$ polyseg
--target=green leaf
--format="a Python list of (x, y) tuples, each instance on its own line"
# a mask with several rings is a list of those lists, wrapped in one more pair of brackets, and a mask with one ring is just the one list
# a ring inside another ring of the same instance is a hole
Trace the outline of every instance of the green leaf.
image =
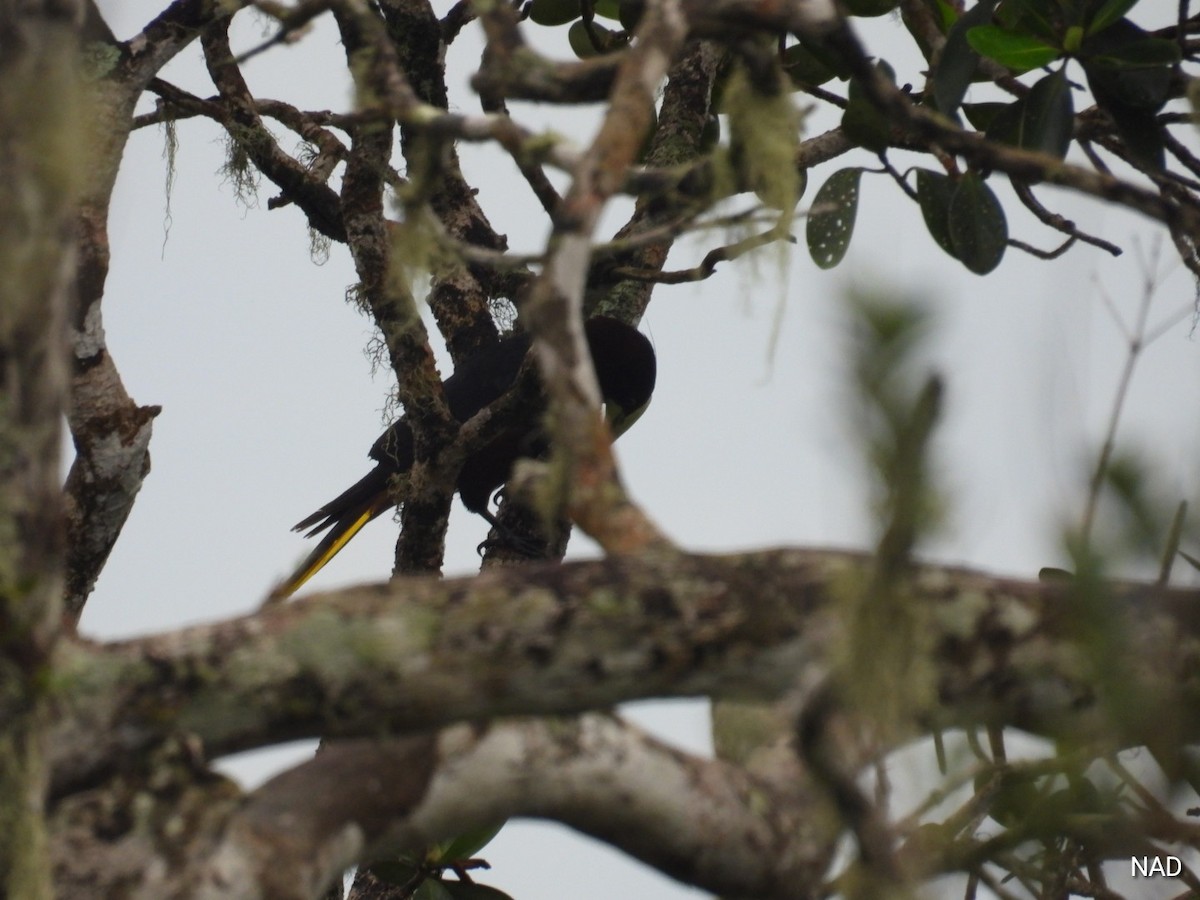
[(443, 886), (453, 900), (512, 900), (511, 896), (498, 889), (490, 886), (472, 882), (444, 881)]
[(852, 70), (841, 53), (831, 49), (821, 40), (808, 38), (801, 36), (799, 42), (824, 66), (834, 72), (837, 78), (845, 80), (851, 76)]
[(1086, 40), (1080, 58), (1090, 88), (1097, 104), (1110, 115), (1121, 138), (1132, 152), (1146, 163), (1162, 168), (1165, 158), (1163, 131), (1155, 116), (1168, 99), (1175, 66), (1152, 61), (1168, 58), (1174, 51), (1165, 51), (1159, 41), (1127, 19), (1120, 19), (1103, 31)]
[(1139, 0), (1106, 0), (1095, 13), (1087, 27), (1087, 34), (1092, 35), (1102, 31), (1117, 21), (1123, 18), (1128, 11), (1136, 4)]
[(966, 40), (975, 51), (1018, 73), (1049, 64), (1061, 55), (1061, 51), (1030, 35), (1011, 32), (993, 25), (981, 25), (967, 30)]
[(1058, 42), (1064, 11), (1061, 5), (1050, 0), (1004, 0), (996, 14), (996, 22), (1006, 31), (1038, 37), (1047, 42), (1053, 44)]
[(390, 861), (386, 860), (372, 863), (368, 866), (369, 871), (378, 879), (392, 885), (406, 885), (414, 882), (420, 870), (415, 864), (398, 861)]
[(575, 21), (568, 30), (568, 41), (572, 50), (579, 59), (586, 59), (600, 55), (601, 51), (593, 44), (585, 26), (582, 21)]
[(582, 13), (580, 0), (533, 0), (530, 6), (529, 18), (537, 24), (545, 26), (558, 26), (578, 19)]
[(619, 21), (626, 31), (631, 32), (637, 27), (645, 10), (645, 0), (619, 0)]
[(976, 72), (980, 58), (978, 53), (972, 49), (967, 40), (967, 33), (971, 28), (989, 23), (996, 0), (983, 0), (960, 17), (950, 31), (933, 79), (934, 95), (938, 110), (950, 117), (960, 105)]
[(1098, 104), (1109, 111), (1118, 106), (1142, 110), (1153, 113), (1158, 111), (1166, 101), (1170, 89), (1171, 69), (1119, 70), (1090, 60), (1084, 62), (1084, 69), (1089, 85)]
[(974, 51), (1001, 64), (1017, 73), (1021, 73), (1050, 63), (1061, 55), (1061, 50), (1030, 34), (1011, 31), (995, 25), (987, 24), (967, 29), (966, 40)]
[[(850, 82), (847, 105), (842, 116), (841, 125), (847, 136), (857, 144), (878, 153), (888, 148), (891, 140), (891, 123), (885, 113), (877, 108), (871, 101), (856, 78)], [(876, 68), (894, 83), (894, 72), (888, 63), (880, 60)]]
[(992, 191), (976, 173), (970, 173), (960, 179), (950, 203), (948, 214), (948, 223), (954, 254), (971, 271), (980, 276), (994, 270), (1003, 257), (1008, 240), (1007, 224), (1002, 207)]
[(980, 131), (986, 131), (1001, 111), (1008, 109), (1011, 104), (999, 102), (980, 102), (982, 103), (963, 104), (961, 108), (967, 119), (973, 127)]
[(988, 139), (1013, 146), (1017, 146), (1020, 140), (1021, 128), (1021, 122), (1024, 110), (1024, 100), (1017, 100), (1003, 106), (992, 119), (985, 130)]
[(1067, 31), (1062, 42), (1064, 51), (1069, 54), (1076, 54), (1081, 47), (1084, 35), (1084, 30), (1079, 26), (1071, 26)]
[(1125, 70), (1173, 66), (1181, 61), (1180, 51), (1176, 42), (1164, 39), (1148, 37), (1143, 39), (1128, 42), (1113, 48), (1102, 54), (1091, 56), (1089, 61)]
[(937, 12), (939, 28), (943, 34), (948, 33), (958, 18), (958, 13), (955, 6), (945, 0), (934, 0), (934, 11)]
[(1154, 77), (1154, 71), (1118, 73), (1100, 67), (1085, 64), (1084, 68), (1090, 87), (1098, 105), (1106, 111), (1112, 119), (1119, 135), (1128, 148), (1140, 159), (1161, 169), (1165, 163), (1165, 146), (1161, 126), (1157, 120), (1156, 113), (1163, 103), (1158, 90), (1164, 86)]
[(948, 175), (928, 170), (916, 169), (916, 188), (918, 201), (928, 231), (935, 241), (946, 253), (957, 258), (950, 232), (949, 219), (949, 207), (955, 188), (953, 180)]
[(1072, 137), (1074, 112), (1071, 88), (1065, 74), (1065, 69), (1060, 69), (1035, 83), (1030, 93), (1024, 100), (1025, 107), (1022, 118), (1022, 134), (1019, 146), (1065, 158)]
[(413, 900), (454, 900), (447, 886), (453, 882), (444, 882), (435, 878), (429, 878), (422, 882), (413, 895)]
[(473, 857), (495, 837), (507, 822), (502, 821), (495, 824), (487, 825), (455, 837), (442, 845), (435, 861), (455, 862)]
[(823, 269), (833, 268), (843, 259), (850, 243), (856, 218), (862, 169), (854, 167), (838, 170), (819, 189), (813, 201), (813, 207), (819, 211), (810, 213), (806, 227), (806, 236), (810, 254), (816, 264)]
[(1121, 138), (1131, 152), (1143, 161), (1159, 168), (1165, 164), (1164, 133), (1155, 116), (1168, 99), (1175, 70), (1176, 51), (1173, 44), (1154, 38), (1127, 19), (1120, 19), (1103, 31), (1085, 41), (1080, 59), (1095, 101), (1112, 119)]
[(1027, 96), (1014, 102), (992, 120), (987, 130), (988, 137), (1011, 145), (1064, 158), (1072, 138), (1073, 122), (1073, 103), (1070, 86), (1064, 71), (1060, 70), (1038, 81)]
[(615, 21), (619, 21), (620, 15), (620, 5), (618, 0), (596, 0), (593, 4), (593, 11), (595, 15)]
[(585, 59), (609, 52), (616, 49), (625, 43), (623, 36), (594, 22), (592, 28), (600, 45), (593, 44), (586, 25), (581, 19), (573, 23), (568, 31), (568, 42), (578, 58)]
[(782, 56), (782, 68), (796, 87), (804, 85), (816, 86), (826, 83), (834, 77), (835, 73), (805, 45), (798, 43), (785, 50)]

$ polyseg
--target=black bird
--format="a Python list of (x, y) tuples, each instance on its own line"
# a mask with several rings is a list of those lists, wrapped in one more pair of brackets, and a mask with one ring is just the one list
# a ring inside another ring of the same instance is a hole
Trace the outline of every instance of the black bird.
[[(393, 476), (409, 471), (414, 459), (414, 437), (410, 426), (403, 417), (391, 425), (372, 446), (369, 455), (378, 465), (350, 488), (295, 525), (293, 531), (308, 530), (306, 537), (330, 530), (292, 575), (272, 592), (273, 599), (286, 599), (322, 568), (370, 521), (393, 505), (388, 485)], [(656, 382), (656, 357), (648, 339), (633, 327), (613, 318), (595, 317), (585, 321), (585, 331), (607, 417), (615, 438), (631, 427), (648, 405)], [(532, 343), (529, 334), (511, 334), (463, 363), (443, 384), (450, 413), (463, 423), (506, 393), (513, 385)], [(506, 482), (513, 464), (519, 457), (540, 455), (546, 447), (535, 417), (517, 429), (508, 431), (465, 460), (455, 487), (466, 507), (492, 521), (487, 507), (493, 492)]]

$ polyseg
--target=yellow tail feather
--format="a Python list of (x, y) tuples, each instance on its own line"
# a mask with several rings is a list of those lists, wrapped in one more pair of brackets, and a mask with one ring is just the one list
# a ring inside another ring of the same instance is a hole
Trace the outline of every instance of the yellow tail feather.
[(279, 602), (288, 598), (292, 595), (327, 564), (361, 529), (380, 512), (372, 506), (368, 506), (357, 519), (340, 531), (336, 527), (306, 559), (291, 577), (272, 590), (267, 602)]

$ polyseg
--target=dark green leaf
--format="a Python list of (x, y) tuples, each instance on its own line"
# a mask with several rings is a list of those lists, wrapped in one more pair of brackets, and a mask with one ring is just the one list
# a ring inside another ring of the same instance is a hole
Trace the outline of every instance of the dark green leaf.
[(1097, 103), (1112, 119), (1121, 138), (1133, 153), (1144, 161), (1161, 168), (1165, 159), (1163, 133), (1155, 115), (1168, 98), (1174, 70), (1174, 64), (1138, 64), (1137, 59), (1154, 59), (1165, 51), (1155, 45), (1162, 43), (1127, 19), (1120, 19), (1105, 30), (1087, 39), (1082, 49), (1081, 60), (1092, 93)]
[(1062, 69), (1037, 81), (1026, 97), (1014, 104), (1018, 109), (1015, 140), (1008, 141), (1021, 148), (1047, 153), (1064, 159), (1071, 140), (1073, 127), (1073, 103), (1070, 86)]
[(986, 131), (999, 113), (1009, 108), (1010, 104), (999, 102), (981, 102), (983, 103), (963, 104), (961, 108), (967, 119), (973, 127), (980, 131)]
[(997, 198), (977, 174), (969, 173), (959, 181), (949, 206), (948, 223), (955, 256), (972, 272), (982, 275), (992, 271), (1002, 259), (1007, 246), (1007, 225), (1003, 210)]
[(547, 26), (555, 26), (574, 21), (581, 16), (581, 0), (533, 0), (530, 7), (530, 19), (537, 24)]
[(513, 900), (510, 896), (496, 888), (478, 883), (453, 881), (444, 881), (443, 886), (454, 900)]
[[(847, 106), (843, 113), (841, 124), (846, 135), (857, 144), (875, 152), (881, 152), (890, 145), (891, 135), (891, 124), (886, 114), (877, 108), (856, 78), (850, 82)], [(880, 61), (876, 68), (894, 83), (894, 72), (886, 62)]]
[(502, 821), (500, 823), (484, 826), (456, 837), (445, 843), (439, 854), (438, 861), (452, 862), (467, 859), (473, 857), (497, 835), (506, 822)]
[(632, 32), (640, 22), (645, 9), (645, 4), (644, 0), (620, 0), (619, 5), (619, 19), (622, 25), (627, 31)]
[(813, 201), (814, 212), (810, 213), (807, 221), (806, 234), (810, 254), (816, 264), (823, 269), (833, 268), (843, 259), (850, 243), (856, 218), (862, 168), (846, 168), (834, 173), (819, 189)]
[(934, 6), (939, 19), (938, 23), (940, 29), (943, 34), (947, 34), (958, 18), (958, 13), (955, 7), (946, 0), (934, 0)]
[(968, 43), (966, 35), (971, 28), (988, 23), (996, 0), (983, 0), (960, 17), (950, 31), (933, 79), (934, 95), (938, 110), (947, 115), (953, 115), (960, 104), (976, 72), (980, 56)]
[(1148, 37), (1111, 48), (1107, 52), (1090, 56), (1089, 61), (1125, 70), (1161, 67), (1168, 68), (1180, 62), (1181, 58), (1179, 47), (1176, 42), (1170, 40)]
[(823, 65), (835, 73), (836, 77), (843, 80), (848, 79), (851, 74), (851, 69), (838, 52), (832, 50), (819, 40), (801, 37), (799, 42)]
[(1167, 99), (1175, 64), (1178, 60), (1178, 50), (1173, 42), (1156, 39), (1127, 19), (1121, 19), (1100, 33), (1088, 38), (1081, 47), (1080, 58), (1097, 102), (1103, 107), (1124, 106), (1153, 111), (1160, 109)]
[(1061, 51), (1030, 35), (1011, 32), (992, 25), (981, 25), (968, 30), (966, 36), (968, 42), (975, 51), (1018, 73), (1049, 64), (1061, 55)]
[(1057, 43), (1062, 27), (1063, 10), (1061, 6), (1048, 0), (1005, 0), (997, 11), (996, 18), (999, 25), (1008, 31), (1036, 36), (1049, 43)]
[(1161, 126), (1158, 122), (1154, 106), (1144, 107), (1123, 103), (1098, 86), (1101, 81), (1089, 72), (1089, 84), (1098, 103), (1111, 117), (1122, 140), (1134, 155), (1146, 162), (1161, 168), (1165, 163), (1165, 146)]
[(377, 861), (368, 866), (370, 873), (380, 880), (393, 885), (404, 885), (414, 883), (419, 871), (416, 865), (409, 863), (397, 861)]
[(602, 51), (593, 44), (586, 27), (582, 21), (575, 21), (568, 30), (568, 41), (572, 50), (579, 59), (586, 59), (600, 55)]
[(1118, 69), (1090, 60), (1085, 60), (1083, 66), (1089, 85), (1098, 104), (1110, 111), (1116, 107), (1126, 107), (1157, 113), (1168, 97), (1172, 71), (1168, 68), (1136, 69)]
[(1023, 98), (1004, 105), (992, 118), (986, 129), (986, 135), (988, 139), (1013, 146), (1019, 146), (1021, 134), (1021, 123), (1023, 118), (1025, 106)]
[(422, 882), (413, 895), (413, 900), (453, 900), (453, 896), (447, 888), (448, 882), (443, 882), (434, 878), (429, 878)]
[(1127, 12), (1136, 4), (1138, 0), (1105, 0), (1092, 17), (1087, 29), (1087, 34), (1092, 35), (1104, 30), (1117, 21), (1124, 17)]
[(935, 241), (946, 253), (957, 258), (950, 233), (949, 222), (949, 207), (955, 188), (953, 180), (945, 174), (922, 169), (916, 169), (916, 189), (919, 203), (928, 231)]
[(798, 43), (786, 49), (783, 54), (782, 65), (784, 71), (796, 86), (808, 85), (813, 86), (824, 84), (835, 76), (834, 71), (827, 66), (807, 47)]
[(572, 49), (580, 59), (592, 57), (615, 50), (625, 43), (624, 36), (593, 22), (591, 29), (599, 43), (594, 45), (584, 22), (581, 20), (573, 23), (568, 31), (568, 40)]
[(593, 12), (597, 16), (616, 21), (619, 20), (619, 9), (620, 5), (618, 0), (594, 0), (593, 7)]

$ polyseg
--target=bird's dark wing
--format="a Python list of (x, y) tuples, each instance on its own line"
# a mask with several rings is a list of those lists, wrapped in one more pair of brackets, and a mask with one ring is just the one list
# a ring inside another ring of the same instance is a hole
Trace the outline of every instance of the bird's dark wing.
[[(293, 531), (306, 531), (306, 538), (330, 530), (289, 578), (271, 593), (274, 598), (288, 597), (328, 563), (367, 523), (393, 505), (389, 484), (392, 477), (410, 470), (414, 457), (413, 433), (407, 421), (402, 418), (391, 425), (372, 445), (369, 456), (379, 464), (373, 470), (345, 491), (293, 526)], [(443, 387), (451, 413), (462, 423), (503, 395), (514, 382), (530, 346), (528, 335), (514, 335), (488, 348), (465, 362), (444, 382)], [(492, 490), (506, 479), (511, 459), (496, 461), (487, 456), (486, 448), (476, 458), (477, 474), (467, 487), (472, 499), (482, 490), (485, 505)], [(494, 478), (496, 483), (490, 487), (481, 483)]]
[[(463, 362), (442, 385), (450, 412), (460, 423), (465, 422), (506, 393), (515, 381), (530, 346), (530, 339), (526, 334), (510, 336)], [(396, 471), (406, 471), (412, 464), (414, 455), (412, 431), (406, 420), (402, 418), (391, 425), (373, 444), (368, 454), (371, 459), (394, 466)]]
[[(393, 476), (409, 471), (414, 459), (413, 432), (405, 419), (399, 419), (372, 446), (369, 456), (378, 463), (371, 473), (293, 527), (312, 536), (328, 529), (328, 533), (292, 576), (272, 593), (276, 599), (289, 596), (329, 561), (365, 524), (394, 504), (388, 486)], [(598, 317), (587, 321), (586, 332), (601, 389), (615, 436), (632, 424), (648, 403), (655, 384), (655, 356), (650, 342), (633, 327), (613, 319)], [(513, 386), (530, 346), (530, 337), (521, 333), (505, 339), (463, 362), (443, 386), (450, 413), (463, 423), (505, 394)], [(506, 481), (514, 461), (521, 456), (536, 456), (546, 451), (545, 439), (535, 420), (508, 430), (465, 461), (456, 486), (465, 506), (476, 513), (485, 512), (492, 492)]]

